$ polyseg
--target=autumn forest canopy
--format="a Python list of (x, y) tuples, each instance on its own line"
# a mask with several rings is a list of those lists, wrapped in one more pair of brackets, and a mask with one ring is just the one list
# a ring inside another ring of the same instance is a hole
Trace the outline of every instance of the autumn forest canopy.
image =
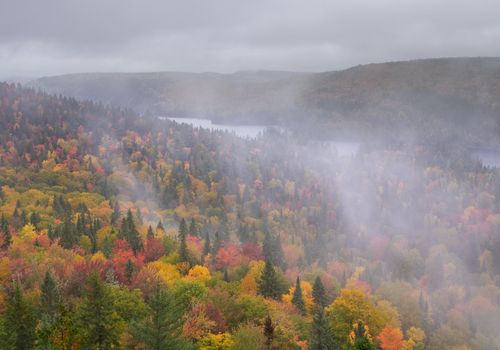
[[(362, 144), (356, 155), (342, 156), (328, 142), (280, 129), (270, 129), (253, 140), (227, 132), (209, 130), (158, 118), (155, 113), (59, 95), (14, 84), (0, 83), (0, 349), (145, 349), (257, 350), (274, 349), (491, 350), (500, 348), (500, 175), (496, 168), (487, 167), (457, 143), (433, 142), (449, 131), (435, 126), (449, 125), (453, 131), (457, 120), (444, 119), (429, 127), (423, 119), (416, 119), (420, 131), (435, 130), (431, 142), (369, 142)], [(309, 94), (322, 109), (326, 102), (322, 98), (339, 87), (333, 83)], [(485, 117), (494, 133), (499, 122), (490, 116), (499, 106), (487, 95), (491, 107)], [(364, 106), (350, 105), (350, 113), (364, 119)], [(485, 130), (474, 129), (470, 141), (475, 144)], [(391, 112), (398, 107), (385, 105)]]

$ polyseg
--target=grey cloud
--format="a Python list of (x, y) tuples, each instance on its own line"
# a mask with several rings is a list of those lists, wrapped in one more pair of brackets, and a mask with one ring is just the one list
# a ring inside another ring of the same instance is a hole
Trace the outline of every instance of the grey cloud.
[(315, 71), (334, 70), (364, 63), (430, 57), (465, 56), (500, 56), (500, 26), (496, 17), (500, 10), (500, 3), (493, 0), (462, 1), (450, 0), (433, 1), (429, 0), (354, 0), (347, 2), (319, 0), (262, 0), (254, 1), (212, 0), (157, 1), (149, 0), (92, 0), (82, 1), (48, 0), (44, 1), (26, 0), (4, 1), (0, 14), (0, 77), (23, 75), (36, 76), (88, 71), (144, 71), (167, 70), (229, 72), (250, 69), (269, 69)]

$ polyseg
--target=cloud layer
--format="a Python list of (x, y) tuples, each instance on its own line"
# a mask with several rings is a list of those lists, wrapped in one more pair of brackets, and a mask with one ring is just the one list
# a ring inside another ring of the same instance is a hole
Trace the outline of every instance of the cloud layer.
[(500, 23), (497, 18), (500, 8), (500, 2), (493, 0), (460, 1), (452, 0), (353, 0), (349, 1), (313, 0), (258, 0), (254, 1), (212, 0), (155, 1), (151, 0), (81, 0), (77, 1), (57, 0), (15, 0), (3, 5), (0, 15), (0, 77), (50, 75), (74, 72), (97, 71), (206, 71), (231, 72), (239, 70), (261, 69), (305, 71), (335, 70), (364, 63), (432, 57), (467, 56), (500, 56)]

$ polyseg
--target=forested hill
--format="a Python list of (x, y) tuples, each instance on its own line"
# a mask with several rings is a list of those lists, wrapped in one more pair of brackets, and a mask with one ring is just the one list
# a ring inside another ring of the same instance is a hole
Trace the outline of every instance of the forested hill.
[(341, 158), (325, 144), (296, 142), (289, 134), (272, 131), (255, 140), (244, 140), (231, 134), (200, 129), (89, 102), (51, 95), (0, 82), (0, 349), (221, 349), (225, 350), (304, 349), (468, 349), (487, 350), (499, 348), (500, 298), (500, 184), (498, 170), (485, 168), (461, 154), (419, 146), (361, 149), (357, 158)]
[(221, 123), (242, 124), (246, 123), (279, 124), (327, 137), (364, 137), (406, 140), (411, 138), (434, 143), (460, 138), (463, 143), (493, 145), (500, 132), (500, 58), (450, 58), (363, 65), (341, 71), (320, 73), (254, 72), (243, 72), (232, 74), (200, 73), (112, 73), (80, 74), (41, 78), (31, 84), (49, 91), (135, 109), (142, 112), (148, 110), (156, 114), (208, 118)]

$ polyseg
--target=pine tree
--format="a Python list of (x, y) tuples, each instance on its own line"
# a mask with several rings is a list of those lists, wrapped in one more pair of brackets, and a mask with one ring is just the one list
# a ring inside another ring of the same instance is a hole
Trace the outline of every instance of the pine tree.
[(88, 285), (83, 303), (80, 309), (80, 316), (79, 318), (81, 331), (85, 339), (84, 349), (110, 349), (119, 348), (119, 339), (124, 326), (123, 321), (116, 311), (113, 298), (107, 286), (101, 281), (95, 272), (89, 279)]
[(301, 288), (299, 275), (296, 279), (296, 284), (292, 299), (292, 304), (299, 310), (302, 315), (305, 315), (306, 310)]
[(192, 236), (198, 236), (198, 229), (194, 218), (192, 218), (190, 223), (189, 232)]
[(277, 300), (281, 297), (279, 290), (278, 281), (277, 277), (276, 272), (270, 260), (266, 260), (265, 266), (258, 284), (258, 290), (259, 294), (267, 298), (272, 298)]
[(314, 299), (315, 304), (322, 308), (326, 307), (327, 301), (325, 289), (320, 277), (318, 276), (317, 276), (314, 283), (312, 291), (313, 301)]
[(350, 348), (352, 350), (375, 350), (375, 347), (372, 342), (366, 330), (365, 326), (362, 321), (358, 321), (358, 323), (354, 326), (353, 333), (353, 337)]
[(210, 252), (211, 247), (210, 246), (210, 237), (208, 232), (207, 231), (205, 239), (203, 252), (203, 256), (207, 256)]
[(161, 220), (159, 220), (157, 225), (156, 230), (157, 231), (159, 230), (164, 231), (164, 228)]
[(183, 218), (180, 223), (179, 226), (178, 230), (179, 236), (184, 235), (184, 236), (187, 235), (187, 225), (185, 219)]
[(61, 297), (59, 291), (53, 278), (50, 272), (48, 270), (45, 275), (44, 280), (41, 286), (40, 309), (41, 313), (49, 322), (53, 322), (55, 320), (58, 309), (61, 302)]
[(182, 340), (179, 336), (180, 322), (182, 319), (179, 308), (176, 306), (175, 302), (167, 291), (158, 283), (153, 294), (148, 301), (150, 313), (146, 318), (138, 322), (133, 322), (131, 328), (131, 332), (134, 338), (144, 344), (146, 350), (185, 349), (191, 348), (189, 342)]
[(128, 258), (125, 269), (125, 273), (127, 280), (128, 284), (131, 284), (132, 279), (134, 271), (134, 266), (131, 260), (129, 259)]
[(2, 244), (0, 248), (4, 249), (8, 249), (12, 242), (12, 237), (9, 229), (9, 225), (7, 220), (4, 215), (5, 214), (2, 214), (0, 222), (0, 231), (3, 235), (3, 240)]
[(126, 240), (132, 249), (135, 255), (137, 255), (137, 252), (142, 249), (143, 245), (139, 233), (136, 228), (132, 213), (130, 209), (127, 212), (126, 218), (123, 218), (120, 233), (120, 237)]
[(264, 335), (266, 340), (265, 345), (268, 350), (272, 349), (272, 346), (274, 338), (274, 333), (275, 327), (273, 324), (271, 317), (268, 315), (265, 320), (264, 327)]
[(140, 226), (141, 225), (143, 224), (143, 220), (141, 212), (139, 208), (137, 208), (136, 211), (136, 216), (137, 222)]
[(156, 236), (155, 235), (151, 226), (152, 225), (149, 225), (147, 233), (147, 239), (152, 239)]
[(20, 285), (16, 283), (12, 292), (7, 302), (4, 318), (4, 339), (2, 339), (2, 343), (8, 346), (7, 349), (25, 350), (29, 350), (33, 349), (36, 339), (36, 319), (34, 309), (24, 298)]
[(311, 332), (311, 350), (334, 350), (333, 342), (333, 338), (329, 328), (328, 322), (325, 316), (324, 308), (318, 305), (314, 305), (313, 314), (313, 320)]

